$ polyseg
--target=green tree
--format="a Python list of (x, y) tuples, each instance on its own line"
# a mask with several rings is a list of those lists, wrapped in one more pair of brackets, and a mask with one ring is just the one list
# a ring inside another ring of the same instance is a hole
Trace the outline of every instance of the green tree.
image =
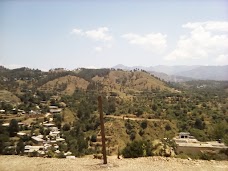
[(19, 127), (18, 122), (16, 119), (12, 119), (10, 122), (9, 127), (9, 132), (10, 136), (15, 136), (18, 131), (19, 131)]
[(224, 122), (217, 123), (217, 124), (213, 126), (212, 133), (212, 137), (216, 139), (223, 139), (227, 133), (228, 131), (228, 129), (227, 122), (223, 121)]
[(24, 152), (24, 146), (25, 148), (24, 142), (20, 139), (18, 143), (17, 144), (16, 148), (17, 154), (23, 154)]
[(204, 123), (201, 119), (197, 118), (195, 121), (194, 127), (201, 130), (204, 129), (205, 125), (204, 127)]

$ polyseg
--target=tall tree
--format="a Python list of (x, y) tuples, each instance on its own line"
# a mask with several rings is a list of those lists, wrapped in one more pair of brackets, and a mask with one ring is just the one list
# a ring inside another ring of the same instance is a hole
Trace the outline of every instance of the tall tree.
[(15, 136), (18, 131), (19, 131), (19, 127), (18, 122), (16, 119), (12, 119), (10, 122), (9, 127), (9, 132), (10, 136)]

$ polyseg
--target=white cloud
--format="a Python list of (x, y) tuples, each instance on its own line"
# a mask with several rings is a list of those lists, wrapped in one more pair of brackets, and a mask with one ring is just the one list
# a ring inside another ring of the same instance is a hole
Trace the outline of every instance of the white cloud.
[(166, 35), (159, 33), (152, 33), (145, 35), (140, 35), (132, 33), (130, 33), (122, 35), (123, 38), (127, 40), (131, 44), (140, 46), (148, 50), (159, 53), (163, 51), (166, 47), (167, 46), (166, 41)]
[(73, 29), (71, 33), (75, 34), (82, 35), (84, 34), (82, 30), (80, 29), (74, 28), (76, 29)]
[(6, 68), (10, 69), (14, 69), (18, 68), (25, 67), (25, 66), (18, 64), (9, 64), (3, 65), (5, 64), (0, 64), (1, 65), (5, 67)]
[(177, 43), (176, 49), (174, 49), (171, 53), (167, 55), (165, 59), (167, 60), (186, 59), (202, 59), (200, 58), (211, 59), (211, 58), (216, 59), (214, 58), (223, 54), (226, 55), (228, 54), (228, 35), (223, 32), (227, 30), (227, 22), (214, 22), (208, 21), (210, 22), (194, 23), (188, 23), (182, 26), (185, 28), (189, 28), (192, 29), (190, 33), (190, 35), (187, 35), (181, 36)]
[(216, 63), (217, 65), (221, 65), (228, 64), (228, 55), (222, 55), (224, 54), (220, 55), (216, 58)]
[(228, 32), (228, 22), (222, 21), (208, 21), (206, 22), (196, 22), (192, 23), (190, 22), (186, 24), (185, 24), (181, 27), (186, 28), (195, 29), (201, 27), (202, 27), (206, 30), (213, 31), (219, 31)]
[(109, 29), (106, 27), (99, 27), (99, 28), (92, 30), (83, 31), (83, 30), (76, 28), (71, 31), (71, 33), (83, 36), (85, 36), (91, 39), (98, 41), (111, 41), (113, 38), (111, 34), (109, 33)]
[(85, 37), (99, 42), (100, 45), (93, 48), (96, 52), (101, 52), (105, 49), (113, 47), (112, 46), (113, 41), (113, 37), (109, 31), (110, 30), (106, 27), (99, 27), (99, 28), (92, 30), (88, 30), (84, 31), (81, 29), (76, 28), (71, 31), (71, 34), (75, 34), (76, 35)]
[(103, 48), (98, 46), (94, 48), (95, 51), (100, 52), (104, 49)]
[(85, 35), (89, 38), (99, 41), (110, 41), (114, 38), (109, 34), (109, 29), (106, 27), (100, 27), (100, 28), (93, 30), (89, 30), (85, 32)]

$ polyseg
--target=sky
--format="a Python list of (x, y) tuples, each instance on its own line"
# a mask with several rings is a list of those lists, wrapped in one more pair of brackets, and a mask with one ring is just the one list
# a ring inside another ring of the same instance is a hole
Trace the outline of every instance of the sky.
[(2, 0), (0, 3), (0, 65), (10, 68), (26, 67), (47, 70), (53, 68), (59, 68), (74, 69), (80, 67), (98, 68), (105, 67), (110, 67), (120, 64), (128, 66), (183, 65), (228, 65), (228, 0), (163, 0), (159, 1), (151, 0), (73, 0)]

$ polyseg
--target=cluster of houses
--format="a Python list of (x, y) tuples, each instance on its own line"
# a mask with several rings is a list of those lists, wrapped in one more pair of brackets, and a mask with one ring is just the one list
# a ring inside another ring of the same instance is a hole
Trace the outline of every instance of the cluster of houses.
[[(31, 139), (32, 140), (34, 144), (33, 146), (29, 145), (26, 145), (24, 151), (25, 154), (31, 155), (35, 152), (37, 152), (38, 156), (44, 156), (48, 150), (53, 149), (55, 153), (60, 153), (58, 144), (60, 143), (58, 142), (64, 143), (65, 141), (65, 139), (63, 138), (61, 138), (59, 129), (52, 123), (47, 123), (45, 122), (41, 125), (43, 125), (44, 129), (49, 129), (50, 131), (49, 135), (46, 135), (46, 137), (43, 135), (32, 136)], [(20, 133), (21, 132), (17, 133), (20, 134)]]
[[(66, 144), (65, 139), (61, 137), (60, 132), (60, 131), (56, 126), (53, 121), (53, 115), (55, 114), (59, 114), (62, 112), (62, 108), (58, 108), (57, 106), (49, 106), (49, 112), (51, 113), (45, 113), (47, 114), (43, 115), (45, 118), (49, 118), (45, 121), (41, 123), (39, 123), (39, 126), (42, 126), (44, 130), (48, 130), (48, 134), (47, 135), (43, 135), (39, 133), (39, 135), (38, 135), (34, 133), (32, 134), (31, 139), (32, 143), (28, 143), (24, 148), (24, 154), (26, 154), (29, 156), (39, 156), (45, 156), (49, 150), (50, 150), (55, 153), (60, 153), (59, 148), (59, 144), (62, 143)], [(28, 132), (26, 131), (19, 131), (21, 132), (17, 132), (17, 137), (21, 138), (29, 136)], [(28, 116), (32, 117), (33, 116), (38, 116), (39, 113), (35, 112), (36, 111), (32, 111), (30, 112), (29, 112)], [(22, 127), (26, 125), (26, 124), (22, 122), (18, 122), (18, 125)], [(3, 123), (2, 126), (7, 127), (9, 127), (10, 123)], [(72, 154), (71, 152), (68, 152), (63, 154), (66, 156), (68, 156)], [(20, 110), (20, 111), (23, 115), (23, 111)]]

